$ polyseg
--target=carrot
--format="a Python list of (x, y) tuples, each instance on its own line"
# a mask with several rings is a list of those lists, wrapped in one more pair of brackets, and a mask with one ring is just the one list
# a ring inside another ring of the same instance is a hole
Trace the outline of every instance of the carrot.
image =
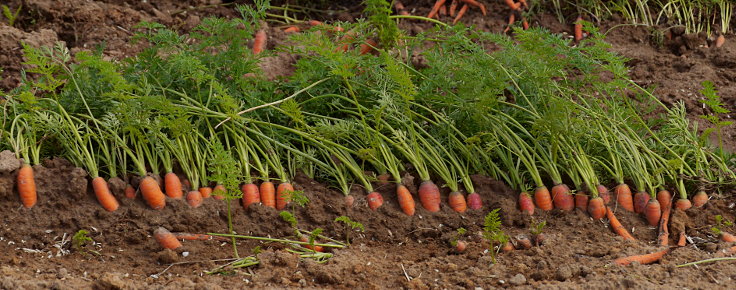
[(458, 240), (457, 242), (456, 240), (455, 250), (457, 253), (461, 253), (465, 251), (467, 247), (467, 245), (464, 241), (460, 240)]
[(465, 198), (461, 193), (456, 191), (457, 192), (452, 192), (448, 197), (448, 203), (453, 210), (459, 213), (464, 213), (467, 209), (467, 204)]
[(166, 229), (162, 227), (158, 227), (154, 232), (154, 237), (158, 242), (164, 249), (176, 249), (182, 246), (181, 242), (176, 238), (176, 236)]
[(222, 185), (220, 184), (218, 184), (213, 188), (212, 197), (217, 200), (222, 200), (224, 199), (227, 192), (226, 188)]
[(475, 192), (473, 192), (467, 196), (467, 203), (469, 208), (473, 210), (478, 210), (482, 208), (482, 200), (479, 194)]
[(720, 239), (724, 242), (736, 242), (736, 236), (733, 235), (729, 233), (725, 232), (721, 232), (720, 235)]
[(438, 14), (443, 16), (447, 15), (447, 6), (443, 5), (444, 6), (440, 6), (439, 12)]
[(595, 197), (597, 198), (590, 199), (588, 205), (588, 209), (587, 207), (588, 212), (594, 220), (598, 220), (602, 218), (606, 213), (606, 207), (602, 198), (600, 197)]
[(548, 211), (553, 209), (552, 199), (551, 198), (549, 190), (544, 186), (542, 186), (535, 189), (534, 195), (534, 199), (537, 207), (538, 207), (543, 210)]
[(258, 186), (252, 183), (247, 183), (249, 184), (244, 184), (241, 188), (241, 190), (243, 194), (243, 204), (244, 208), (248, 208), (251, 204), (259, 203), (261, 202), (259, 190)]
[(447, 0), (437, 0), (433, 7), (427, 16), (427, 18), (434, 18), (437, 14), (440, 8), (446, 1)]
[(678, 209), (685, 211), (686, 210), (692, 207), (692, 202), (691, 204), (690, 200), (683, 198), (679, 199), (675, 202), (675, 208)]
[(609, 220), (610, 225), (614, 232), (622, 237), (626, 240), (636, 240), (626, 229), (620, 222), (616, 217), (610, 207), (606, 207), (606, 216)]
[(686, 246), (686, 235), (684, 231), (682, 231), (681, 233), (680, 231), (679, 239), (677, 244), (679, 247), (683, 247)]
[(300, 28), (297, 26), (292, 25), (287, 27), (283, 30), (286, 33), (296, 33), (300, 32)]
[(189, 191), (186, 197), (187, 202), (192, 208), (196, 208), (202, 205), (203, 199), (200, 191)]
[[(364, 55), (372, 52), (375, 46), (376, 48), (378, 44), (375, 40), (371, 39), (369, 39), (365, 41), (367, 42), (362, 44), (361, 43), (359, 50), (360, 55)], [(382, 176), (388, 177), (391, 175), (385, 174), (381, 175), (379, 175), (379, 180), (380, 182)], [(388, 179), (385, 179), (384, 182), (388, 182)]]
[(169, 172), (164, 176), (165, 184), (165, 191), (167, 196), (171, 198), (180, 199), (183, 195), (182, 188), (182, 184), (178, 176), (174, 172)]
[(25, 208), (31, 208), (36, 204), (37, 200), (37, 193), (34, 176), (34, 172), (32, 167), (28, 164), (24, 164), (18, 172), (17, 177), (17, 186), (21, 202)]
[(699, 208), (703, 206), (707, 203), (709, 199), (707, 194), (703, 191), (702, 190), (697, 192), (697, 194), (693, 196), (692, 201), (693, 206)]
[(530, 249), (532, 246), (531, 240), (525, 237), (516, 238), (519, 245), (518, 249)]
[(634, 196), (634, 211), (637, 213), (643, 213), (650, 198), (649, 194), (643, 191), (638, 191)]
[(111, 212), (116, 210), (119, 208), (119, 204), (116, 198), (112, 194), (106, 181), (101, 177), (97, 177), (92, 180), (92, 184), (95, 195), (100, 203), (106, 210)]
[(182, 188), (183, 190), (190, 189), (191, 189), (191, 182), (187, 179), (186, 178), (181, 181), (182, 183)]
[(721, 34), (716, 38), (715, 43), (715, 47), (718, 48), (719, 48), (725, 44), (725, 40), (726, 40), (724, 35), (722, 34)]
[(381, 206), (383, 205), (384, 200), (380, 193), (374, 191), (367, 195), (367, 199), (368, 203), (370, 209), (375, 210)]
[(345, 203), (346, 207), (350, 208), (353, 207), (354, 201), (354, 196), (350, 195), (346, 195), (345, 198)]
[(520, 10), (521, 4), (522, 3), (517, 3), (513, 0), (505, 0), (506, 5), (513, 10)]
[(464, 5), (471, 5), (477, 7), (482, 10), (481, 11), (483, 16), (487, 16), (487, 11), (485, 6), (481, 3), (475, 0), (459, 0), (462, 2), (467, 3)]
[(599, 193), (599, 195), (603, 200), (606, 205), (610, 204), (611, 198), (610, 194), (607, 188), (604, 186), (600, 184), (596, 186), (596, 188)]
[(650, 199), (646, 206), (644, 213), (647, 220), (651, 226), (657, 226), (661, 218), (661, 207), (659, 201), (656, 199)]
[(564, 211), (569, 211), (575, 208), (575, 204), (574, 199), (572, 195), (568, 186), (564, 184), (560, 184), (553, 186), (551, 192), (553, 203), (555, 208), (560, 209)]
[(388, 184), (391, 177), (390, 174), (386, 173), (385, 173), (377, 176), (378, 184), (381, 185), (386, 185)]
[[(313, 245), (301, 245), (304, 247), (308, 249), (313, 250), (316, 252), (324, 252), (324, 248), (321, 246), (317, 245), (311, 246)], [(300, 236), (300, 241), (305, 242), (309, 242), (309, 238), (307, 236), (303, 235)]]
[(273, 183), (269, 181), (264, 181), (260, 186), (260, 195), (262, 204), (267, 207), (276, 208), (276, 206), (275, 187)]
[(455, 18), (454, 17), (453, 24), (456, 24), (464, 15), (467, 12), (468, 8), (468, 4), (464, 4), (460, 10), (459, 11), (456, 17)]
[(583, 22), (582, 16), (578, 16), (578, 17), (575, 22), (574, 27), (574, 38), (577, 43), (583, 39), (583, 27), (582, 20)]
[(155, 210), (159, 210), (165, 207), (165, 201), (166, 196), (164, 195), (155, 179), (150, 176), (146, 176), (140, 183), (139, 188), (144, 199), (149, 206)]
[(534, 212), (535, 207), (532, 200), (531, 195), (530, 197), (528, 193), (525, 192), (521, 192), (519, 196), (519, 208), (522, 212), (527, 214), (531, 216)]
[(528, 30), (530, 26), (528, 22), (525, 17), (522, 17), (522, 26), (524, 30)]
[(459, 1), (453, 1), (450, 6), (449, 11), (449, 15), (452, 17), (454, 17), (456, 12)]
[(418, 195), (421, 203), (423, 207), (427, 210), (431, 212), (438, 212), (440, 209), (440, 194), (438, 188), (432, 181), (428, 180), (421, 183), (418, 191)]
[(648, 254), (641, 255), (637, 255), (626, 257), (619, 258), (613, 261), (617, 264), (625, 266), (635, 262), (642, 264), (650, 264), (661, 260), (664, 255), (670, 250), (666, 249), (664, 250)]
[(663, 211), (664, 211), (665, 208), (670, 207), (671, 207), (671, 201), (672, 197), (670, 192), (666, 190), (662, 189), (664, 190), (660, 190), (657, 194), (657, 199)]
[(310, 26), (318, 26), (323, 24), (323, 22), (315, 20), (309, 20), (308, 23)]
[(211, 196), (212, 192), (213, 191), (211, 187), (200, 187), (198, 190), (200, 193), (203, 199), (209, 198)]
[(634, 211), (634, 207), (633, 203), (632, 194), (629, 186), (625, 183), (621, 183), (616, 187), (614, 191), (616, 195), (616, 200), (617, 204), (626, 210), (632, 212)]
[(278, 185), (276, 193), (276, 208), (277, 210), (281, 210), (285, 208), (288, 203), (288, 201), (290, 198), (291, 194), (294, 190), (293, 186), (289, 183), (285, 182)]
[(505, 28), (503, 32), (506, 33), (509, 31), (512, 25), (515, 21), (515, 14), (512, 12), (509, 16), (508, 24), (506, 28)]
[(128, 184), (125, 189), (124, 191), (125, 195), (125, 197), (131, 199), (135, 199), (137, 195), (137, 193), (135, 189), (132, 185)]
[(345, 52), (350, 48), (349, 43), (353, 41), (355, 37), (356, 32), (352, 30), (345, 33), (345, 34), (339, 41), (342, 45), (338, 46), (335, 51), (344, 52)]
[(266, 46), (267, 39), (267, 35), (265, 31), (265, 30), (260, 29), (262, 30), (257, 31), (254, 38), (254, 41), (252, 50), (254, 55), (255, 55), (259, 54), (265, 50)]
[(660, 220), (658, 240), (660, 245), (665, 246), (669, 246), (669, 235), (668, 224), (669, 216), (671, 212), (671, 207), (667, 207), (663, 209), (662, 215)]
[(589, 196), (584, 193), (579, 191), (575, 195), (575, 207), (583, 211), (586, 211), (588, 207), (589, 201)]
[(501, 249), (504, 252), (510, 252), (514, 250), (515, 250), (513, 245), (512, 243), (507, 241)]
[(415, 212), (415, 202), (410, 192), (407, 187), (402, 184), (399, 184), (396, 191), (399, 204), (403, 212), (409, 216), (413, 216)]

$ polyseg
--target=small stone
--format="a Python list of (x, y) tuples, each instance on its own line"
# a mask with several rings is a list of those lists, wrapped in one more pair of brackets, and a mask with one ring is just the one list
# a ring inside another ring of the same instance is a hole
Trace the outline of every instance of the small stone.
[(570, 268), (571, 267), (563, 266), (559, 268), (556, 273), (556, 279), (559, 281), (564, 281), (573, 277), (573, 274)]
[(509, 282), (511, 285), (518, 286), (526, 284), (527, 280), (525, 276), (523, 274), (519, 273), (510, 279)]
[(485, 290), (481, 287), (475, 287), (474, 290)]
[(56, 275), (58, 279), (61, 279), (67, 276), (68, 274), (68, 273), (67, 269), (63, 268), (60, 268), (57, 273), (57, 275)]

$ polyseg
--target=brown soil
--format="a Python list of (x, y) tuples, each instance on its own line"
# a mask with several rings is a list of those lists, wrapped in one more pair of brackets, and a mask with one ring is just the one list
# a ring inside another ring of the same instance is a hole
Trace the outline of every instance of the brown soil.
[[(672, 250), (659, 264), (618, 267), (611, 262), (619, 257), (656, 251), (657, 228), (649, 227), (641, 216), (617, 209), (617, 216), (638, 240), (626, 242), (608, 230), (606, 222), (594, 221), (582, 212), (536, 211), (533, 221), (516, 210), (516, 194), (501, 183), (481, 176), (473, 177), (478, 191), (484, 199), (484, 210), (457, 214), (444, 204), (440, 213), (429, 213), (418, 206), (416, 215), (408, 218), (399, 210), (392, 185), (378, 187), (387, 202), (375, 212), (367, 208), (364, 193), (356, 189), (354, 208), (346, 208), (341, 194), (301, 175), (295, 181), (296, 189), (302, 189), (311, 201), (307, 207), (292, 209), (302, 229), (323, 228), (328, 236), (345, 239), (345, 229), (333, 219), (344, 214), (366, 226), (366, 232), (352, 232), (353, 245), (333, 252), (335, 256), (325, 264), (299, 259), (279, 245), (246, 240), (238, 243), (240, 255), (249, 255), (256, 246), (262, 246), (261, 265), (230, 275), (202, 275), (233, 255), (230, 244), (214, 241), (185, 241), (183, 249), (163, 251), (152, 237), (153, 230), (161, 226), (175, 232), (223, 232), (227, 230), (225, 202), (208, 199), (201, 208), (192, 209), (182, 200), (168, 200), (165, 210), (151, 211), (141, 200), (120, 199), (122, 208), (111, 214), (100, 207), (89, 189), (85, 172), (55, 158), (35, 167), (40, 200), (33, 209), (22, 209), (14, 184), (18, 161), (0, 152), (0, 215), (5, 224), (0, 231), (0, 288), (19, 289), (48, 288), (91, 288), (110, 289), (159, 287), (168, 288), (319, 287), (342, 288), (492, 288), (497, 287), (542, 288), (627, 288), (668, 289), (672, 288), (725, 289), (736, 280), (736, 262), (721, 262), (677, 269), (677, 264), (719, 256), (728, 245), (719, 242), (710, 230), (718, 213), (731, 222), (736, 218), (733, 193), (715, 197), (703, 208), (673, 214), (671, 240), (683, 229), (694, 244)], [(10, 7), (25, 4), (17, 29), (0, 23), (0, 66), (4, 68), (0, 88), (9, 89), (18, 85), (21, 66), (20, 41), (35, 45), (48, 45), (61, 40), (75, 52), (105, 43), (105, 54), (114, 59), (130, 55), (141, 49), (130, 41), (132, 27), (140, 21), (154, 21), (188, 30), (206, 16), (236, 16), (230, 7), (204, 8), (173, 14), (181, 10), (220, 2), (216, 0), (160, 1), (145, 2), (120, 0), (90, 1), (11, 0)], [(703, 80), (713, 80), (730, 109), (736, 107), (736, 44), (730, 40), (720, 49), (705, 47), (707, 40), (678, 35), (660, 46), (652, 42), (646, 28), (616, 28), (607, 35), (615, 50), (630, 59), (631, 75), (641, 85), (656, 86), (655, 94), (666, 104), (684, 100), (693, 120), (703, 112), (698, 91)], [(480, 236), (484, 215), (492, 208), (501, 208), (504, 231), (514, 237), (528, 236), (531, 223), (546, 220), (545, 241), (541, 246), (500, 254), (495, 265), (486, 250), (488, 245)], [(289, 238), (292, 231), (275, 210), (259, 206), (246, 210), (236, 203), (233, 211), (235, 231), (241, 234)], [(472, 8), (463, 21), (484, 30), (501, 32), (508, 12), (501, 4), (489, 4), (489, 16), (484, 18)], [(86, 252), (72, 250), (70, 237), (83, 228), (96, 243), (86, 247)], [(467, 229), (467, 250), (461, 254), (453, 253), (449, 244), (459, 226)], [(540, 15), (531, 22), (557, 32), (570, 34), (570, 27), (558, 23), (552, 16)], [(418, 14), (427, 14), (430, 1), (405, 1)], [(269, 65), (281, 70), (290, 60), (288, 56), (279, 56)], [(736, 147), (736, 130), (728, 129), (725, 134), (730, 149)], [(429, 28), (428, 24), (412, 24), (409, 30), (415, 32)], [(350, 19), (359, 8), (333, 17)], [(275, 44), (282, 37), (272, 29)], [(601, 27), (605, 29), (618, 23), (614, 21)]]

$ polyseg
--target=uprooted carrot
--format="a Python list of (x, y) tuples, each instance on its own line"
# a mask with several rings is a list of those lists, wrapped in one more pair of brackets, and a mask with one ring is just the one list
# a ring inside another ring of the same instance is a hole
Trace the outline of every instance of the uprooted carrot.
[(375, 210), (384, 204), (384, 199), (380, 193), (374, 191), (374, 192), (369, 193), (366, 198), (367, 198), (368, 205), (371, 210)]
[(577, 43), (583, 39), (583, 21), (582, 16), (578, 16), (578, 17), (575, 22), (574, 27), (574, 38)]
[(458, 253), (462, 253), (466, 250), (467, 246), (467, 243), (461, 240), (457, 240), (455, 244), (455, 252)]
[(449, 11), (449, 15), (452, 17), (454, 17), (457, 10), (457, 8), (459, 1), (453, 1), (450, 6)]
[(183, 194), (182, 187), (182, 183), (178, 176), (174, 172), (170, 172), (165, 175), (164, 179), (165, 189), (166, 194), (168, 197), (177, 199), (182, 198)]
[(616, 233), (622, 237), (626, 240), (636, 240), (626, 229), (620, 222), (616, 217), (613, 212), (610, 208), (606, 208), (606, 216), (609, 220), (611, 227), (615, 233)]
[(114, 211), (119, 208), (119, 204), (116, 198), (112, 194), (106, 181), (101, 177), (95, 177), (92, 181), (93, 190), (97, 199), (102, 206), (108, 211)]
[(456, 17), (454, 18), (453, 23), (454, 24), (456, 24), (464, 15), (467, 11), (469, 7), (468, 8), (468, 4), (464, 4), (459, 11)]
[(603, 199), (604, 203), (604, 204), (609, 205), (611, 200), (611, 197), (608, 189), (603, 185), (602, 184), (598, 184), (596, 187), (600, 197)]
[(24, 164), (18, 172), (17, 177), (17, 186), (21, 202), (25, 208), (31, 208), (36, 204), (37, 200), (37, 194), (34, 176), (34, 172), (32, 167), (28, 164)]
[(260, 29), (262, 30), (257, 31), (254, 38), (253, 48), (252, 50), (254, 55), (255, 55), (259, 54), (265, 50), (266, 46), (267, 39), (267, 35), (265, 31), (265, 30)]
[[(366, 42), (360, 45), (359, 50), (360, 55), (364, 55), (372, 52), (375, 47), (377, 47), (378, 43), (375, 40), (371, 39), (367, 39)], [(386, 176), (390, 176), (388, 175), (383, 175)]]
[(736, 242), (736, 236), (733, 235), (729, 233), (721, 231), (719, 237), (720, 235), (720, 239), (724, 242)]
[(399, 184), (396, 191), (397, 193), (397, 198), (400, 206), (403, 212), (409, 216), (413, 216), (415, 212), (415, 202), (410, 192), (407, 187), (402, 184)]
[(200, 191), (198, 191), (194, 190), (189, 192), (186, 197), (187, 202), (191, 208), (196, 208), (202, 205), (203, 199)]
[(664, 255), (668, 253), (669, 249), (664, 250), (648, 254), (630, 256), (628, 257), (624, 257), (614, 260), (614, 263), (625, 266), (635, 262), (642, 264), (650, 264), (661, 260)]
[(300, 32), (300, 28), (297, 26), (292, 25), (287, 27), (283, 30), (286, 33), (295, 33)]
[[(311, 246), (313, 245), (301, 245), (304, 247), (308, 249), (312, 250), (316, 252), (324, 252), (324, 247), (317, 245)], [(301, 235), (300, 237), (300, 241), (303, 242), (309, 242), (309, 238), (305, 235)]]
[(147, 176), (141, 180), (139, 187), (142, 195), (147, 204), (152, 208), (156, 210), (164, 209), (165, 205), (165, 199), (166, 197), (161, 190), (158, 183), (155, 179), (150, 176)]
[(430, 180), (426, 180), (421, 183), (418, 192), (419, 198), (421, 203), (424, 208), (431, 212), (438, 212), (440, 209), (440, 195), (439, 188)]
[(182, 246), (181, 242), (176, 238), (176, 236), (166, 229), (162, 227), (158, 227), (154, 232), (154, 237), (161, 246), (165, 249), (176, 249)]

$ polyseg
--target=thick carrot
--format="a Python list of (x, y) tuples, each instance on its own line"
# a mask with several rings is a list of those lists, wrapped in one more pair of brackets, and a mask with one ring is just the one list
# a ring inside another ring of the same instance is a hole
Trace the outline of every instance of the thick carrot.
[(32, 167), (28, 164), (24, 164), (18, 172), (17, 177), (17, 186), (21, 202), (25, 208), (30, 208), (34, 206), (37, 201), (37, 194), (34, 176), (34, 172)]
[(102, 206), (108, 211), (114, 211), (119, 208), (119, 204), (116, 198), (111, 193), (107, 182), (101, 177), (95, 177), (92, 181), (93, 190), (97, 199)]
[(551, 192), (553, 203), (555, 208), (565, 211), (569, 211), (575, 208), (574, 198), (570, 192), (570, 190), (568, 186), (564, 184), (560, 184), (553, 186)]
[(663, 211), (664, 211), (665, 208), (670, 207), (671, 207), (671, 202), (672, 196), (670, 192), (666, 190), (660, 190), (657, 194), (657, 199)]
[(260, 186), (260, 195), (262, 204), (267, 207), (276, 208), (276, 206), (275, 187), (273, 183), (269, 181), (264, 181)]
[(609, 191), (604, 185), (600, 184), (596, 186), (597, 192), (598, 190), (599, 195), (603, 200), (606, 205), (610, 204), (611, 198)]
[(437, 1), (436, 1), (433, 7), (427, 16), (427, 18), (434, 18), (437, 14), (438, 13), (440, 8), (446, 1), (447, 0), (439, 0)]
[(692, 207), (692, 203), (688, 199), (680, 198), (682, 199), (678, 199), (675, 203), (675, 208), (678, 209), (682, 210), (684, 211), (689, 209)]
[(721, 232), (720, 235), (720, 239), (724, 242), (736, 242), (736, 236), (733, 235), (729, 233), (725, 232)]
[(154, 232), (154, 237), (158, 242), (164, 249), (176, 249), (182, 246), (181, 242), (176, 238), (176, 236), (166, 229), (162, 227), (158, 227)]
[(459, 213), (464, 213), (467, 209), (467, 204), (465, 198), (461, 193), (456, 191), (449, 194), (448, 199), (448, 203), (451, 208), (455, 211)]
[(468, 4), (464, 4), (459, 11), (456, 17), (454, 18), (453, 23), (454, 24), (456, 24), (464, 15), (467, 12), (468, 8)]
[(715, 43), (715, 47), (718, 48), (719, 48), (725, 44), (725, 40), (726, 40), (724, 35), (722, 34), (721, 34), (716, 38)]
[(226, 188), (222, 185), (220, 184), (218, 184), (213, 188), (212, 197), (217, 200), (222, 200), (224, 199), (227, 192)]
[(285, 208), (288, 203), (291, 194), (294, 190), (293, 186), (289, 183), (285, 182), (278, 185), (276, 193), (276, 208), (277, 210), (281, 210)]
[(669, 218), (671, 211), (672, 207), (667, 207), (663, 209), (662, 215), (660, 219), (659, 230), (658, 240), (660, 245), (665, 246), (669, 246), (669, 232), (668, 228)]
[(650, 199), (646, 206), (644, 213), (646, 218), (648, 222), (651, 226), (657, 226), (661, 218), (661, 207), (659, 201), (655, 199)]
[[(376, 48), (378, 44), (375, 40), (371, 39), (367, 39), (366, 42), (360, 45), (359, 50), (360, 55), (364, 55), (372, 52), (375, 46)], [(383, 176), (390, 177), (390, 175), (386, 174), (382, 175), (379, 175), (379, 181), (381, 181), (381, 177)], [(388, 182), (387, 178), (385, 181)]]
[(619, 235), (625, 239), (626, 240), (636, 240), (626, 229), (620, 222), (616, 217), (610, 207), (606, 207), (606, 216), (609, 220), (611, 227), (615, 233)]
[(615, 260), (614, 259), (614, 263), (625, 266), (635, 262), (642, 264), (650, 264), (661, 260), (664, 255), (670, 250), (666, 249), (664, 250), (648, 254), (631, 256), (619, 258)]
[(699, 208), (703, 206), (708, 202), (709, 198), (706, 192), (701, 190), (697, 192), (697, 194), (693, 196), (692, 201), (693, 206)]
[(582, 20), (583, 22), (582, 16), (578, 16), (578, 17), (575, 22), (574, 27), (574, 38), (577, 43), (583, 39), (583, 27)]
[(241, 188), (241, 190), (243, 194), (243, 204), (244, 208), (248, 208), (251, 204), (259, 203), (261, 202), (259, 190), (258, 186), (252, 183), (247, 183), (249, 184), (244, 184)]
[(542, 186), (535, 189), (534, 195), (534, 199), (537, 207), (538, 207), (543, 210), (548, 211), (553, 209), (553, 206), (551, 196), (549, 191), (546, 186)]
[(594, 220), (598, 220), (602, 218), (606, 215), (606, 207), (602, 198), (599, 197), (595, 197), (597, 198), (590, 199), (588, 205), (588, 209), (587, 207), (588, 212)]
[(402, 184), (399, 184), (396, 191), (397, 193), (397, 198), (400, 206), (403, 212), (409, 216), (413, 216), (415, 212), (415, 202), (410, 192), (407, 187)]
[(213, 191), (211, 187), (200, 187), (198, 190), (200, 193), (203, 199), (209, 198), (211, 196), (212, 192)]
[(166, 196), (164, 195), (155, 179), (150, 176), (147, 176), (141, 180), (139, 187), (141, 194), (148, 205), (155, 210), (159, 210), (165, 208), (165, 200)]
[(418, 191), (418, 195), (421, 203), (423, 207), (427, 210), (431, 212), (438, 212), (440, 209), (440, 194), (438, 188), (432, 181), (428, 180), (421, 183)]
[(293, 26), (290, 26), (286, 27), (283, 31), (287, 33), (295, 33), (300, 32), (300, 28), (297, 26), (291, 25)]
[(466, 3), (466, 5), (471, 5), (480, 8), (483, 16), (487, 16), (487, 11), (485, 6), (481, 3), (475, 0), (459, 0), (462, 2)]
[(473, 210), (478, 210), (482, 208), (482, 201), (481, 197), (478, 193), (474, 192), (467, 196), (467, 203), (469, 208)]
[(128, 184), (125, 189), (124, 191), (125, 195), (125, 197), (131, 199), (135, 199), (137, 195), (137, 193), (135, 189), (132, 185)]
[(535, 207), (531, 197), (527, 192), (521, 192), (519, 196), (519, 208), (522, 212), (527, 214), (528, 215), (533, 215)]
[(200, 191), (193, 190), (195, 191), (189, 191), (186, 197), (187, 202), (191, 208), (197, 208), (202, 205), (203, 199)]
[(178, 176), (174, 172), (169, 172), (164, 176), (165, 182), (165, 192), (168, 197), (178, 199), (182, 198), (183, 194), (182, 188), (182, 184)]
[(650, 196), (648, 193), (642, 191), (638, 191), (634, 196), (634, 211), (637, 213), (644, 213), (647, 203), (649, 202)]
[(265, 30), (258, 30), (255, 35), (254, 39), (253, 48), (252, 50), (254, 55), (260, 54), (260, 53), (264, 51), (266, 47), (267, 37)]
[(585, 192), (579, 191), (575, 194), (575, 207), (583, 211), (586, 211), (588, 207), (589, 201), (589, 196), (584, 193)]
[(617, 204), (627, 211), (633, 212), (634, 208), (632, 195), (629, 185), (622, 183), (615, 187), (616, 200)]
[(367, 195), (367, 199), (368, 205), (370, 209), (375, 210), (381, 206), (382, 206), (384, 200), (381, 194), (377, 192), (374, 191)]

